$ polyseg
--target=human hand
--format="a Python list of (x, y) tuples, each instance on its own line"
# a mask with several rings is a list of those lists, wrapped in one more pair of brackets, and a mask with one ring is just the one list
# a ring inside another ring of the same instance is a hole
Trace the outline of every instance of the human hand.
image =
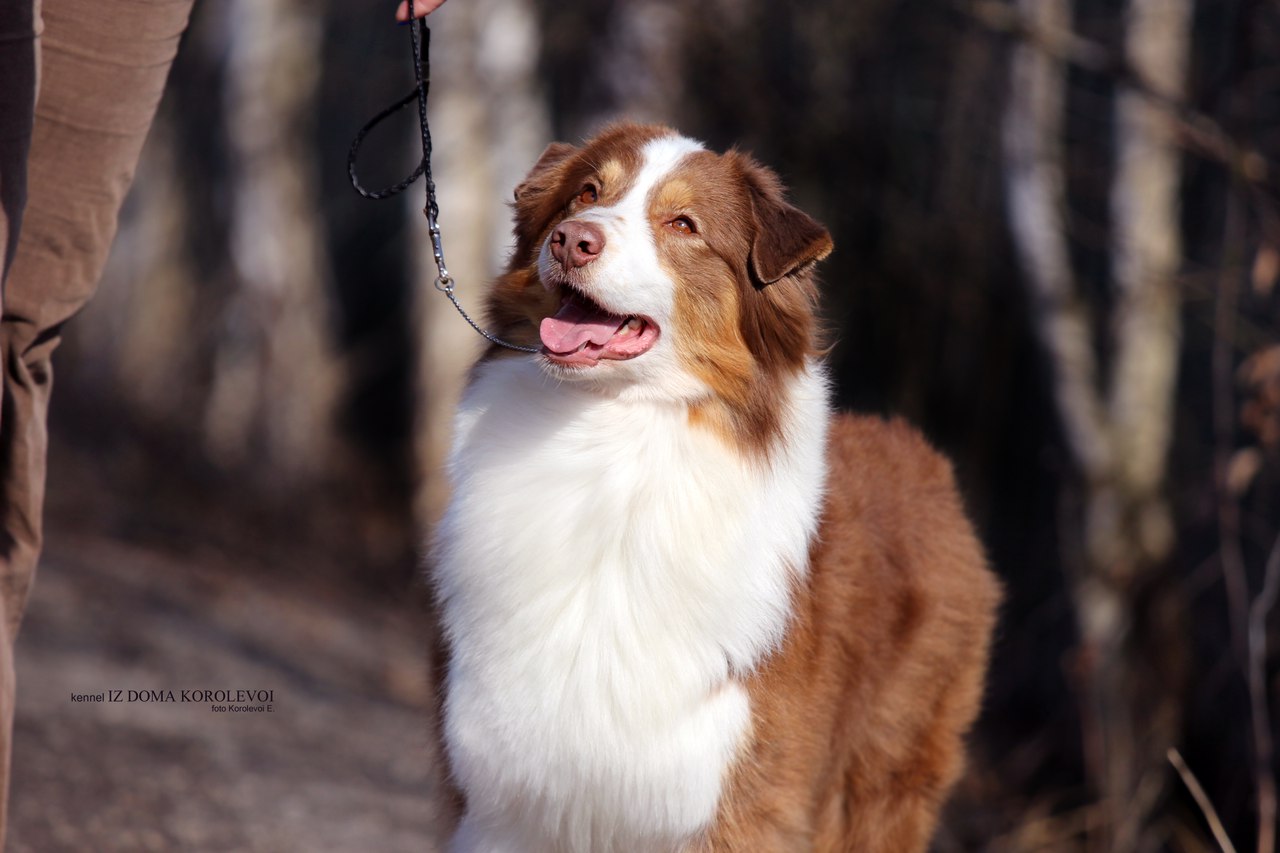
[[(414, 0), (414, 17), (419, 18), (424, 17), (439, 8), (446, 0)], [(396, 12), (395, 17), (398, 22), (405, 22), (409, 20), (409, 0), (404, 0), (399, 5)]]

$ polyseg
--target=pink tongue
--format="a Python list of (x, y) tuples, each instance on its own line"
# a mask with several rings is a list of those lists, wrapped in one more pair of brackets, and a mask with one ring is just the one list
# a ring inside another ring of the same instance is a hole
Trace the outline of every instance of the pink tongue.
[(548, 350), (557, 354), (571, 353), (588, 341), (599, 346), (606, 344), (622, 324), (623, 318), (586, 305), (574, 299), (565, 302), (554, 316), (545, 318), (540, 325), (540, 338)]

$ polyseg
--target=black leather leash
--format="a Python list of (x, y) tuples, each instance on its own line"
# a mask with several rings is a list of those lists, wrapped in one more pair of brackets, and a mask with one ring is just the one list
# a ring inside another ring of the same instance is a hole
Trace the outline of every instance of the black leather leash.
[[(429, 51), (430, 31), (423, 19), (417, 18), (409, 26), (416, 86), (414, 90), (376, 115), (361, 128), (354, 138), (348, 154), (348, 174), (353, 187), (363, 197), (375, 200), (390, 198), (406, 189), (420, 177), (425, 177), (426, 203), (423, 212), (427, 220), (437, 272), (434, 286), (452, 302), (458, 312), (475, 331), (494, 344), (514, 350), (533, 353), (540, 352), (540, 347), (523, 346), (504, 341), (478, 325), (461, 306), (455, 294), (456, 282), (447, 269), (443, 252), (436, 190), (431, 169), (432, 142), (427, 117), (427, 102), (430, 79)], [(417, 168), (403, 180), (382, 190), (370, 191), (363, 186), (357, 175), (356, 166), (359, 150), (367, 134), (384, 120), (417, 99), (423, 157)]]

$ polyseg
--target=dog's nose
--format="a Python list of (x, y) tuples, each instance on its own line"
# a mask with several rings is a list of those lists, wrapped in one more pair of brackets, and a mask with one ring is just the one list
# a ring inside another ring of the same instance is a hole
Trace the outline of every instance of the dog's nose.
[(591, 223), (574, 220), (570, 220), (561, 223), (554, 231), (551, 238), (550, 248), (552, 256), (566, 269), (582, 267), (596, 259), (603, 249), (606, 241), (603, 231), (597, 226)]

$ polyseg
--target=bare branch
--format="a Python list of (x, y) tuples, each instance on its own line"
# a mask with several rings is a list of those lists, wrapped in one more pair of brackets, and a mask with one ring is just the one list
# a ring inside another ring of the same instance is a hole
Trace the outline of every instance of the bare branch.
[(1206, 793), (1176, 748), (1170, 748), (1167, 753), (1168, 759), (1178, 773), (1199, 807), (1223, 853), (1237, 853)]
[(1266, 687), (1265, 668), (1267, 654), (1266, 623), (1280, 593), (1280, 537), (1276, 538), (1266, 565), (1263, 588), (1250, 606), (1248, 639), (1249, 661), (1248, 677), (1255, 756), (1255, 768), (1258, 802), (1258, 853), (1273, 853), (1275, 846), (1277, 804), (1276, 785), (1272, 766), (1273, 750), (1269, 704)]
[(1114, 78), (1117, 83), (1138, 92), (1168, 113), (1181, 143), (1204, 157), (1222, 163), (1245, 182), (1273, 193), (1276, 169), (1257, 147), (1233, 137), (1213, 118), (1191, 107), (1179, 98), (1171, 97), (1152, 79), (1137, 72), (1125, 59), (1106, 47), (1072, 33), (1068, 21), (1049, 25), (1033, 10), (1022, 9), (994, 0), (955, 0), (958, 9), (992, 31), (1008, 35), (1059, 61)]

